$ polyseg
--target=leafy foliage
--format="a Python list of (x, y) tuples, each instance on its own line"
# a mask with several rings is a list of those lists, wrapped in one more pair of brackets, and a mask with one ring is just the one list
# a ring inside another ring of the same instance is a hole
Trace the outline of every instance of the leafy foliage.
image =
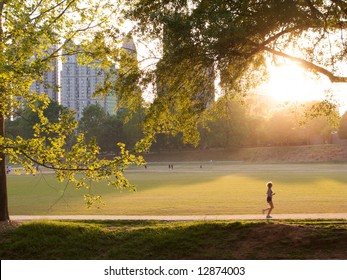
[[(243, 96), (267, 76), (266, 63), (280, 64), (285, 60), (290, 59), (310, 71), (326, 76), (333, 82), (346, 82), (342, 66), (346, 61), (346, 5), (346, 1), (278, 1), (270, 0), (262, 1), (250, 0), (244, 1), (222, 0), (153, 0), (127, 0), (127, 16), (134, 21), (133, 34), (147, 42), (156, 42), (160, 50), (157, 56), (150, 55), (152, 60), (156, 60), (155, 67), (143, 69), (138, 73), (142, 84), (151, 86), (154, 102), (148, 107), (148, 117), (145, 123), (146, 139), (141, 144), (150, 143), (156, 139), (156, 134), (182, 135), (183, 140), (197, 145), (199, 138), (197, 131), (198, 123), (215, 98), (216, 90), (214, 82), (217, 75), (220, 79), (221, 94)], [(335, 108), (330, 107), (333, 103), (325, 101), (311, 109), (311, 116), (316, 115), (315, 111), (334, 113)]]
[[(88, 186), (87, 181), (105, 179), (117, 187), (131, 187), (121, 172), (130, 164), (143, 162), (142, 158), (129, 154), (124, 145), (120, 144), (120, 154), (111, 160), (100, 159), (100, 148), (89, 135), (78, 134), (74, 145), (67, 141), (77, 127), (69, 112), (60, 112), (58, 121), (52, 120), (44, 114), (50, 102), (47, 96), (28, 90), (34, 81), (43, 81), (43, 72), (52, 69), (52, 61), (73, 54), (77, 54), (79, 63), (107, 69), (105, 82), (96, 92), (97, 97), (117, 93), (120, 107), (127, 107), (130, 116), (144, 105), (143, 91), (151, 92), (152, 102), (146, 104), (145, 116), (143, 126), (144, 138), (136, 144), (136, 152), (145, 151), (161, 135), (181, 136), (184, 142), (197, 145), (200, 137), (198, 130), (200, 123), (211, 117), (209, 110), (216, 97), (215, 77), (219, 77), (222, 94), (231, 96), (242, 95), (266, 77), (266, 61), (270, 59), (275, 63), (280, 63), (282, 59), (289, 59), (312, 71), (326, 76), (333, 82), (347, 82), (340, 67), (346, 62), (347, 45), (345, 33), (347, 16), (346, 1), (334, 1), (313, 0), (300, 1), (268, 0), (264, 1), (250, 0), (245, 1), (223, 0), (98, 0), (59, 0), (51, 1), (34, 0), (30, 1), (0, 1), (0, 115), (2, 124), (25, 105), (35, 114), (38, 121), (29, 133), (31, 137), (18, 135), (7, 137), (2, 125), (0, 131), (0, 163), (1, 177), (5, 176), (5, 154), (14, 162), (23, 164), (28, 172), (34, 172), (33, 163), (45, 166), (56, 171), (59, 180), (65, 178), (76, 183), (77, 187)], [(125, 18), (133, 21), (132, 33), (140, 41), (150, 42), (155, 41), (160, 50), (150, 55), (151, 67), (139, 67), (136, 53), (120, 47), (129, 34), (123, 34), (120, 27)], [(336, 112), (335, 105), (327, 100), (311, 108), (311, 116)], [(6, 182), (3, 178), (0, 190), (6, 190)], [(3, 192), (0, 201), (7, 195)], [(93, 198), (85, 197), (90, 202)]]
[[(59, 58), (64, 59), (65, 55), (76, 54), (80, 63), (102, 66), (106, 69), (111, 67), (119, 59), (120, 43), (125, 36), (113, 22), (121, 23), (120, 12), (120, 6), (113, 1), (104, 0), (96, 1), (65, 0), (61, 1), (48, 1), (35, 0), (31, 1), (0, 1), (0, 86), (0, 114), (3, 126), (5, 118), (9, 119), (26, 104), (25, 114), (32, 116), (35, 123), (25, 136), (20, 134), (7, 136), (3, 127), (0, 134), (1, 175), (1, 220), (8, 220), (5, 167), (5, 154), (12, 164), (20, 164), (28, 172), (35, 172), (33, 165), (42, 165), (55, 171), (59, 181), (65, 180), (75, 183), (77, 188), (87, 187), (90, 181), (108, 180), (109, 184), (117, 188), (134, 188), (123, 176), (123, 170), (132, 164), (141, 164), (143, 159), (129, 153), (123, 144), (119, 144), (120, 150), (119, 154), (110, 160), (102, 159), (100, 155), (100, 149), (93, 140), (86, 141), (84, 134), (77, 135), (75, 143), (71, 145), (68, 141), (78, 125), (69, 111), (61, 110), (57, 120), (45, 115), (50, 103), (49, 98), (44, 94), (29, 90), (31, 85), (35, 81), (44, 82), (43, 74), (47, 71), (52, 69), (52, 62)], [(101, 197), (91, 197), (87, 195), (86, 200), (88, 206)], [(98, 91), (108, 95), (108, 88), (104, 87)], [(73, 43), (78, 40), (78, 46)]]

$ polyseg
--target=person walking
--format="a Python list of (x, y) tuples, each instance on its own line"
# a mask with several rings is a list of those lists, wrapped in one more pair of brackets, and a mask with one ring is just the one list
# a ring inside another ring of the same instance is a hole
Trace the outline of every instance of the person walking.
[(267, 185), (268, 190), (267, 191), (267, 203), (268, 203), (270, 207), (263, 209), (263, 215), (267, 210), (267, 214), (266, 218), (273, 218), (270, 215), (272, 211), (274, 208), (274, 206), (272, 198), (275, 194), (272, 190), (272, 186), (273, 186), (272, 182), (268, 182)]

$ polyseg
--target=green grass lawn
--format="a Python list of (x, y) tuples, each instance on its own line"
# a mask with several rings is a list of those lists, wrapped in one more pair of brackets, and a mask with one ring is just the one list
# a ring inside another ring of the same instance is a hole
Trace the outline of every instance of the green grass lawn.
[[(227, 162), (205, 162), (200, 169), (200, 163), (176, 163), (173, 170), (169, 170), (166, 164), (148, 165), (148, 169), (134, 167), (125, 174), (137, 187), (137, 192), (119, 192), (102, 184), (94, 184), (91, 191), (102, 195), (106, 205), (100, 208), (87, 209), (83, 201), (83, 195), (87, 190), (76, 190), (65, 183), (57, 183), (53, 174), (45, 174), (34, 176), (9, 175), (9, 191), (10, 215), (106, 214), (115, 215), (174, 215), (259, 214), (265, 205), (266, 182), (270, 180), (274, 183), (276, 213), (335, 213), (347, 211), (347, 164), (251, 164)], [(18, 224), (13, 228), (0, 230), (0, 259), (164, 259), (347, 259), (347, 224), (345, 220), (338, 221), (318, 220), (312, 221), (183, 222), (147, 221), (49, 221), (29, 222)]]
[(242, 214), (261, 214), (261, 209), (266, 206), (265, 196), (266, 190), (266, 182), (271, 180), (274, 184), (273, 190), (277, 193), (274, 199), (275, 208), (273, 213), (342, 213), (347, 212), (347, 164), (249, 164), (233, 162), (204, 162), (201, 169), (198, 162), (174, 164), (174, 170), (169, 170), (167, 164), (149, 164), (147, 170), (143, 168), (133, 168), (126, 172), (127, 177), (137, 188), (137, 192), (120, 192), (102, 184), (93, 184), (92, 193), (101, 194), (106, 205), (100, 208), (87, 209), (83, 200), (83, 194), (89, 190), (77, 190), (65, 183), (58, 183), (52, 174), (32, 175), (9, 175), (8, 182), (9, 206), (11, 215), (47, 215), (82, 214), (95, 215), (99, 214), (118, 215), (195, 215)]
[(153, 260), (244, 259), (300, 259), (347, 259), (347, 221), (317, 221), (309, 221), (231, 222), (171, 222), (149, 221), (78, 221), (72, 222), (54, 221), (26, 222), (14, 228), (0, 231), (0, 256), (1, 260), (10, 259), (46, 259), (119, 260), (140, 260), (144, 259)]

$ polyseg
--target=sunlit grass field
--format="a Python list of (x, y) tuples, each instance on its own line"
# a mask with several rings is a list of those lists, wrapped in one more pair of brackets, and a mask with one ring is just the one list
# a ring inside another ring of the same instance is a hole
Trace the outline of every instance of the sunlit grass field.
[(126, 175), (130, 182), (136, 185), (137, 192), (124, 191), (120, 192), (103, 184), (92, 184), (91, 193), (102, 195), (105, 205), (100, 208), (87, 209), (82, 196), (90, 191), (85, 189), (75, 190), (73, 186), (57, 182), (53, 174), (21, 175), (12, 174), (8, 176), (8, 182), (9, 206), (11, 215), (156, 215), (206, 215), (261, 214), (261, 209), (266, 207), (266, 183), (271, 180), (273, 184), (275, 210), (272, 213), (347, 213), (347, 164), (248, 164), (240, 162), (192, 162), (188, 163), (175, 163), (172, 170), (168, 168), (168, 164), (147, 164), (148, 168), (140, 167), (126, 171)]

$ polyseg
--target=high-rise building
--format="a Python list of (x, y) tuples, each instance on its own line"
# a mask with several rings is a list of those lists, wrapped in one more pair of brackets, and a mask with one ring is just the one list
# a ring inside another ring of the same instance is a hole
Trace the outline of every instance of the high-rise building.
[[(73, 54), (69, 55), (64, 54), (64, 62), (59, 63), (58, 59), (53, 60), (50, 65), (53, 70), (46, 71), (40, 81), (35, 81), (29, 89), (38, 93), (44, 93), (48, 95), (50, 99), (76, 112), (76, 119), (81, 119), (84, 108), (92, 104), (99, 104), (108, 114), (114, 114), (117, 103), (116, 92), (111, 92), (105, 96), (99, 97), (95, 97), (95, 93), (98, 86), (103, 84), (107, 70), (97, 67), (89, 65), (80, 65), (77, 60), (77, 55)], [(136, 48), (133, 40), (130, 36), (124, 42), (122, 47), (129, 53), (133, 53), (136, 57)], [(78, 49), (78, 46), (74, 45), (69, 45), (74, 48)], [(116, 73), (114, 76), (112, 79), (117, 79)], [(56, 50), (53, 46), (50, 50)]]
[(98, 103), (105, 108), (106, 98), (103, 100), (100, 98), (95, 98), (94, 95), (97, 86), (103, 82), (105, 75), (104, 71), (100, 68), (96, 68), (85, 65), (81, 65), (77, 63), (77, 55), (70, 55), (65, 58), (67, 59), (62, 63), (61, 76), (61, 104), (64, 106), (76, 111), (76, 118), (79, 119), (82, 115), (83, 109), (89, 105)]
[[(34, 91), (37, 93), (44, 93), (48, 95), (50, 99), (54, 101), (59, 102), (59, 72), (58, 61), (59, 60), (55, 59), (51, 62), (50, 63), (51, 68), (52, 66), (52, 71), (46, 71), (43, 76), (41, 81), (36, 81), (31, 85), (30, 90)], [(52, 51), (55, 48), (51, 48)]]
[[(67, 56), (65, 61), (62, 63), (60, 79), (61, 80), (60, 99), (62, 105), (76, 111), (76, 118), (80, 119), (82, 116), (83, 109), (89, 105), (94, 104), (99, 104), (104, 110), (110, 114), (114, 114), (117, 101), (116, 92), (110, 92), (107, 96), (97, 97), (94, 96), (97, 87), (103, 83), (106, 75), (106, 70), (94, 66), (78, 64), (76, 55), (72, 54)], [(134, 43), (131, 38), (124, 43), (123, 48), (130, 50), (136, 51)], [(113, 79), (117, 79), (116, 75)]]

